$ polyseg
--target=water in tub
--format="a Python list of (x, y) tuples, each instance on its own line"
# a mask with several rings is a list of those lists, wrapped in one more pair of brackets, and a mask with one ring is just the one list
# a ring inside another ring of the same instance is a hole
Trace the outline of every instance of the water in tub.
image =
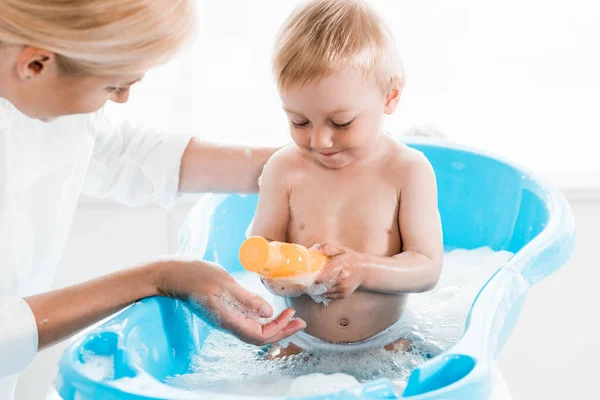
[[(505, 251), (495, 252), (488, 248), (471, 250), (456, 250), (445, 253), (443, 271), (438, 285), (430, 292), (409, 295), (408, 307), (416, 320), (412, 331), (413, 349), (407, 354), (394, 354), (381, 349), (357, 352), (331, 354), (312, 352), (310, 358), (300, 355), (271, 362), (263, 358), (264, 350), (241, 342), (232, 336), (219, 331), (212, 331), (205, 343), (203, 350), (194, 361), (193, 371), (188, 374), (169, 377), (165, 383), (188, 390), (259, 396), (310, 396), (335, 392), (355, 386), (360, 383), (379, 378), (387, 378), (393, 381), (401, 393), (411, 372), (415, 367), (452, 346), (462, 335), (467, 314), (473, 301), (481, 287), (512, 254)], [(237, 277), (243, 285), (268, 300), (274, 297), (264, 289), (256, 275), (245, 274)]]

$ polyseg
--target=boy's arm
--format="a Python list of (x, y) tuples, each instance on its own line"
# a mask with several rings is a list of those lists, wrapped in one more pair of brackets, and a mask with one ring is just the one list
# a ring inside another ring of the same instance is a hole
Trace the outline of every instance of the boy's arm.
[(437, 283), (441, 272), (443, 252), (441, 225), (437, 201), (437, 191), (435, 175), (429, 162), (424, 158), (410, 163), (404, 175), (405, 181), (401, 189), (398, 221), (403, 243), (401, 253), (390, 257), (381, 257), (360, 253), (325, 244), (321, 249), (326, 255), (334, 256), (328, 266), (327, 271), (320, 276), (317, 282), (326, 282), (333, 278), (338, 279), (328, 296), (333, 299), (346, 297), (357, 288), (380, 293), (395, 294), (426, 291), (432, 289)]
[(251, 236), (261, 236), (270, 241), (286, 241), (287, 229), (289, 217), (289, 187), (286, 178), (285, 163), (281, 162), (282, 154), (278, 153), (266, 164), (260, 181), (259, 200), (251, 231)]
[[(259, 199), (252, 227), (250, 232), (252, 236), (261, 236), (270, 241), (275, 241), (282, 242), (286, 241), (289, 218), (289, 186), (288, 181), (284, 178), (289, 175), (286, 169), (286, 162), (282, 162), (282, 153), (276, 153), (265, 166), (260, 182)], [(286, 292), (282, 291), (271, 279), (262, 277), (261, 280), (267, 289), (272, 293), (280, 296), (297, 295), (298, 288), (290, 286)]]
[(442, 233), (437, 198), (437, 189), (434, 171), (428, 161), (412, 162), (408, 172), (405, 176), (407, 180), (400, 195), (399, 215), (398, 220), (402, 241), (402, 252), (392, 257), (376, 257), (365, 255), (363, 263), (364, 275), (361, 287), (366, 290), (389, 293), (423, 292), (432, 289), (437, 283), (441, 272), (443, 257)]

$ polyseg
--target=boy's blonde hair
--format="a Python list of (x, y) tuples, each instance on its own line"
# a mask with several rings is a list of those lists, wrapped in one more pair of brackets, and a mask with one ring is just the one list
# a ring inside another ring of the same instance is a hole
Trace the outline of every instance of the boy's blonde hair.
[(195, 27), (194, 0), (0, 0), (0, 44), (35, 46), (55, 53), (62, 70), (71, 75), (118, 75), (143, 73), (149, 68), (165, 62), (174, 54), (191, 35)]
[(374, 76), (383, 93), (404, 86), (404, 74), (402, 64), (391, 33), (383, 21), (363, 0), (313, 0), (297, 8), (287, 20), (279, 32), (276, 43), (273, 64), (275, 78), (280, 89), (303, 84), (321, 79), (336, 71), (349, 66), (361, 71), (367, 76)]

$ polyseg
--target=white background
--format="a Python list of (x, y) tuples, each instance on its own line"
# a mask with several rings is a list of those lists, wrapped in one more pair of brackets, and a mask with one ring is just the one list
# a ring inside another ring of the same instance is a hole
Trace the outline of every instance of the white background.
[[(598, 371), (600, 322), (592, 306), (600, 303), (597, 234), (600, 218), (600, 157), (596, 156), (600, 102), (600, 2), (580, 0), (455, 0), (375, 1), (394, 32), (406, 68), (407, 82), (399, 111), (387, 120), (387, 129), (394, 134), (419, 126), (433, 126), (453, 140), (501, 154), (549, 177), (566, 192), (574, 210), (579, 234), (576, 256), (565, 268), (533, 288), (516, 328), (500, 358), (500, 367), (516, 400), (537, 399), (592, 398)], [(167, 132), (192, 132), (210, 141), (256, 145), (274, 145), (288, 142), (287, 126), (270, 74), (270, 54), (276, 32), (296, 1), (199, 0), (200, 29), (197, 41), (177, 60), (150, 73), (134, 91), (127, 106), (109, 106), (108, 111), (116, 118), (128, 118), (164, 128)], [(177, 229), (190, 203), (180, 203), (169, 215), (152, 206), (128, 210), (108, 203), (82, 202), (55, 284), (58, 288), (175, 250)], [(41, 354), (21, 380), (17, 390), (17, 400), (41, 399), (54, 375), (56, 360), (65, 345), (60, 345)]]
[[(415, 1), (382, 0), (373, 2), (393, 31), (406, 71), (407, 83), (398, 112), (387, 119), (387, 129), (395, 135), (416, 126), (433, 126), (456, 141), (467, 143), (507, 156), (539, 172), (582, 173), (590, 180), (600, 173), (600, 160), (596, 155), (596, 138), (600, 133), (600, 10), (600, 3), (594, 0), (421, 0)], [(274, 38), (281, 24), (296, 4), (297, 0), (205, 0), (199, 2), (199, 30), (196, 42), (175, 61), (150, 73), (132, 93), (130, 105), (109, 107), (109, 112), (117, 116), (146, 121), (170, 132), (193, 132), (209, 140), (231, 143), (258, 144), (281, 144), (289, 141), (286, 122), (271, 75), (270, 62)]]

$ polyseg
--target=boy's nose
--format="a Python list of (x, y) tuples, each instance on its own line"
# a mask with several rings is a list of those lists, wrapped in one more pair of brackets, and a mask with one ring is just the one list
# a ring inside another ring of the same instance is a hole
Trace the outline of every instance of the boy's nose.
[(333, 136), (329, 129), (325, 128), (315, 128), (311, 136), (311, 148), (322, 149), (329, 148), (333, 146)]

